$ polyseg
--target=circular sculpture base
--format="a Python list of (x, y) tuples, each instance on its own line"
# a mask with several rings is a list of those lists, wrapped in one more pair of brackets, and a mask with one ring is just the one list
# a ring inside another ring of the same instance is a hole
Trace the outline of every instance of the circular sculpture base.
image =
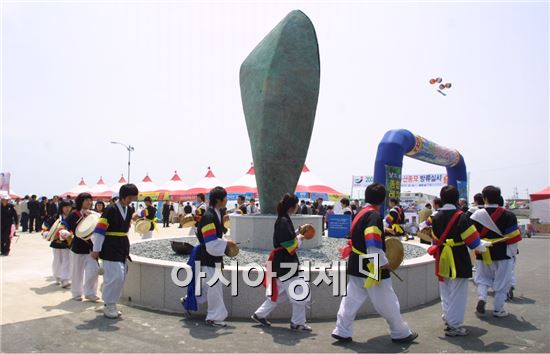
[[(172, 280), (172, 274), (173, 268), (187, 267), (184, 262), (169, 261), (142, 257), (132, 254), (132, 262), (128, 263), (128, 273), (122, 298), (128, 305), (174, 313), (185, 313), (179, 299), (186, 294), (186, 288), (178, 287)], [(406, 259), (397, 272), (404, 282), (392, 277), (393, 287), (398, 297), (402, 311), (433, 301), (439, 297), (439, 288), (437, 279), (434, 274), (434, 259), (425, 252), (422, 256), (410, 259)], [(229, 314), (228, 318), (249, 318), (265, 299), (265, 289), (261, 286), (254, 288), (248, 286), (243, 280), (243, 272), (248, 272), (250, 268), (239, 263), (238, 269), (230, 265), (224, 266), (223, 272), (226, 279), (231, 280), (231, 272), (236, 271), (238, 275), (238, 296), (231, 296), (231, 287), (224, 287), (224, 301)], [(333, 287), (323, 282), (319, 286), (311, 285), (311, 305), (307, 310), (307, 319), (328, 319), (335, 320), (340, 303), (341, 297), (333, 295)], [(151, 252), (156, 253), (170, 250), (169, 241), (157, 240), (138, 241), (131, 246), (135, 249), (145, 241)], [(274, 319), (289, 319), (291, 315), (291, 307), (288, 302), (277, 307), (270, 317)], [(363, 316), (376, 313), (370, 301), (366, 301), (357, 314)], [(311, 282), (319, 276), (319, 269), (311, 269)], [(198, 315), (206, 314), (206, 304), (199, 306)], [(253, 269), (249, 274), (252, 280), (257, 279), (257, 272)], [(194, 237), (178, 237), (173, 239), (193, 241)], [(405, 243), (417, 248), (426, 249), (424, 245)], [(324, 237), (323, 241), (332, 242)]]
[[(263, 249), (271, 251), (273, 247), (273, 238), (274, 226), (277, 216), (260, 214), (258, 215), (230, 215), (231, 227), (231, 238), (239, 243), (239, 248), (246, 248)], [(323, 225), (322, 216), (312, 215), (307, 215), (295, 214), (290, 217), (296, 230), (300, 226), (306, 224), (312, 224), (316, 231), (316, 235), (313, 239), (303, 242), (302, 247), (305, 249), (317, 248), (321, 245), (322, 239), (321, 235), (323, 230)]]

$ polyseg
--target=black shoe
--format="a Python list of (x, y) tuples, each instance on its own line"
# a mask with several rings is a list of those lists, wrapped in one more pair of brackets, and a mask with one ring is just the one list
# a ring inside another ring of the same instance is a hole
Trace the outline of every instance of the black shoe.
[(485, 308), (486, 302), (483, 300), (479, 300), (477, 305), (476, 308), (476, 313), (479, 315), (484, 316), (486, 313)]
[(514, 292), (515, 288), (512, 286), (509, 290), (509, 292), (507, 294), (507, 300), (513, 300), (514, 296), (513, 290)]
[(260, 323), (262, 326), (269, 327), (271, 326), (271, 323), (265, 318), (260, 318), (255, 314), (254, 313), (251, 317), (251, 319), (258, 323)]
[(331, 336), (335, 339), (342, 343), (345, 343), (352, 342), (352, 337), (343, 337), (336, 334), (332, 334)]
[(404, 338), (396, 339), (392, 338), (392, 342), (397, 343), (409, 343), (415, 340), (418, 336), (419, 335), (415, 332), (412, 332), (410, 335)]

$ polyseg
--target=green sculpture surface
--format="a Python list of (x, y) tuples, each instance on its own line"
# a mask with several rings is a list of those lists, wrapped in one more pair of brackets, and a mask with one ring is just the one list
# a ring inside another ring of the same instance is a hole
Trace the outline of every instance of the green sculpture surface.
[(320, 84), (320, 68), (318, 44), (314, 26), (308, 17), (301, 11), (296, 10), (291, 12), (258, 44), (241, 65), (240, 72), (241, 97), (251, 146), (262, 213), (267, 214), (276, 214), (276, 204), (284, 193), (294, 193), (299, 178), (306, 159), (313, 129)]

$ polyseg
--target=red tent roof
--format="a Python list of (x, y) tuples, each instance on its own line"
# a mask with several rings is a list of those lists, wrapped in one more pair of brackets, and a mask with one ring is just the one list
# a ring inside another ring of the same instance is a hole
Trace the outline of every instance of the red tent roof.
[(211, 170), (210, 166), (209, 168), (208, 166), (208, 171), (206, 175), (205, 174), (205, 178), (215, 178), (215, 176)]
[(247, 172), (230, 186), (226, 187), (226, 191), (229, 193), (257, 193), (257, 188), (255, 174), (255, 170), (252, 164)]
[(181, 179), (177, 173), (177, 171), (173, 172), (175, 173), (173, 177), (170, 179), (173, 181), (181, 181)]
[(538, 192), (530, 194), (531, 201), (536, 201), (541, 200), (550, 199), (550, 186)]
[(118, 183), (121, 183), (126, 184), (127, 182), (125, 178), (124, 178), (122, 174), (121, 177), (118, 181)]
[(143, 182), (152, 182), (151, 178), (147, 175), (149, 174), (147, 174), (142, 181)]

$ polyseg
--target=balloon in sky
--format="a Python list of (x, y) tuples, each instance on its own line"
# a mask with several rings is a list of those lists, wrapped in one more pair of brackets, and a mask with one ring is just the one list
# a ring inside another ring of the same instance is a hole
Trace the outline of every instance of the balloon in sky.
[(448, 89), (452, 87), (452, 84), (450, 83), (446, 83), (442, 84), (443, 80), (441, 77), (436, 77), (438, 78), (433, 78), (429, 80), (430, 84), (432, 85), (436, 84), (440, 84), (438, 87), (437, 92), (441, 93), (443, 96), (447, 96), (446, 95), (443, 91), (443, 90)]

